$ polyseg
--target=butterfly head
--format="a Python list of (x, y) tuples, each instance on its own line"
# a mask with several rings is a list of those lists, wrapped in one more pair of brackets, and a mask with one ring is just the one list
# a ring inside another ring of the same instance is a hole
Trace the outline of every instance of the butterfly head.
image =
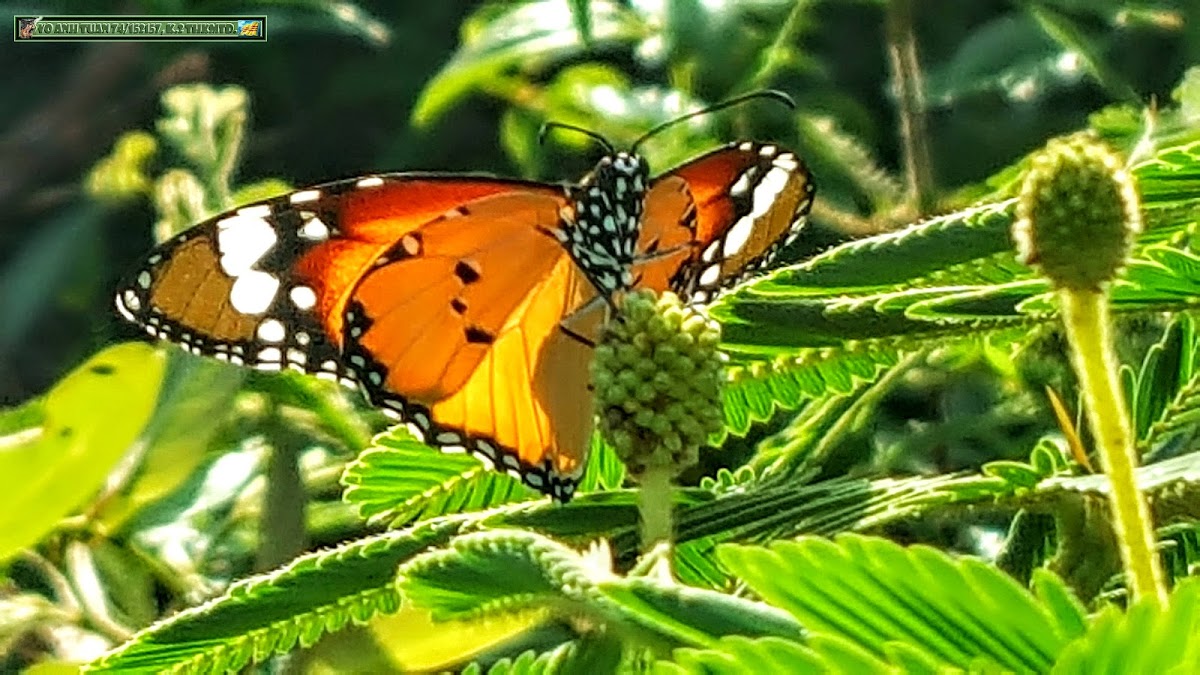
[(591, 173), (572, 191), (573, 215), (566, 229), (566, 247), (571, 255), (602, 293), (609, 294), (627, 289), (634, 284), (631, 271), (649, 179), (649, 166), (639, 155), (618, 151), (602, 158)]

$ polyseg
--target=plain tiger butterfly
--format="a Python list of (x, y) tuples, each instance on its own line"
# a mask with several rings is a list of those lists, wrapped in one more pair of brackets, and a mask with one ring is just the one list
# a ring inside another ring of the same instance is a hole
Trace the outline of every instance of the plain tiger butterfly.
[(560, 125), (596, 138), (607, 152), (579, 183), (561, 185), (469, 175), (392, 173), (327, 183), (238, 208), (205, 221), (159, 245), (115, 295), (118, 311), (156, 338), (175, 342), (192, 352), (264, 370), (292, 369), (361, 388), (373, 405), (410, 425), (432, 446), (473, 453), (560, 501), (570, 500), (586, 462), (594, 422), (588, 372), (592, 350), (616, 297), (631, 289), (670, 290), (691, 301), (703, 302), (762, 266), (800, 228), (812, 203), (815, 185), (797, 155), (770, 143), (738, 142), (719, 148), (654, 178), (636, 148), (643, 140), (675, 122), (764, 95), (792, 102), (779, 92), (757, 92), (659, 125), (622, 153), (591, 131)]

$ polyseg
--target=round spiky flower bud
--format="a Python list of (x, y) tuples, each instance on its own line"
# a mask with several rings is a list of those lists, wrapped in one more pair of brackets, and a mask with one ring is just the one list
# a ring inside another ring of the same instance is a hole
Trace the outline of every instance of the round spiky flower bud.
[(647, 290), (626, 295), (621, 316), (607, 327), (592, 361), (592, 379), (595, 390), (595, 402), (602, 431), (636, 478), (648, 467), (673, 467), (676, 474), (697, 462), (699, 447), (723, 425), (723, 410), (721, 396), (723, 355), (716, 350), (720, 339), (720, 325), (708, 319), (699, 309), (685, 306), (677, 296), (668, 292), (657, 298)]
[(1098, 290), (1105, 283), (1114, 279), (1125, 262), (1134, 238), (1141, 229), (1141, 217), (1135, 185), (1119, 156), (1091, 133), (1081, 133), (1051, 141), (1034, 156), (1020, 193), (1013, 235), (1021, 259), (1027, 264), (1037, 266), (1056, 287), (1077, 290)]

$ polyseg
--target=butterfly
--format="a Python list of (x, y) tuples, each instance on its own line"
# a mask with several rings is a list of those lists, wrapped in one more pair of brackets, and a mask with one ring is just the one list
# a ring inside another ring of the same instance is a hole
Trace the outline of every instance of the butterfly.
[(155, 338), (177, 343), (191, 352), (263, 370), (291, 369), (361, 388), (372, 405), (405, 422), (429, 444), (447, 451), (469, 451), (559, 501), (570, 500), (586, 463), (594, 420), (588, 374), (591, 353), (618, 297), (631, 289), (670, 290), (695, 303), (706, 301), (762, 266), (799, 230), (812, 203), (815, 185), (798, 155), (773, 144), (737, 141), (652, 178), (647, 162), (635, 149), (623, 153), (587, 130), (569, 127), (600, 139), (606, 153), (577, 184), (556, 184), (462, 174), (390, 173), (328, 183), (234, 209), (184, 231), (155, 248), (116, 293), (116, 309)]

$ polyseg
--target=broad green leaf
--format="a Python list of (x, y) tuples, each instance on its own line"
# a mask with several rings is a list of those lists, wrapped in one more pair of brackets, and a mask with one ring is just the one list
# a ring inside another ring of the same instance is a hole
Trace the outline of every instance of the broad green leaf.
[(947, 667), (966, 668), (981, 658), (1015, 671), (1046, 671), (1067, 640), (1056, 631), (1050, 613), (1030, 594), (997, 568), (969, 558), (956, 559), (945, 553), (922, 545), (905, 548), (883, 539), (844, 534), (831, 541), (813, 537), (761, 547), (726, 545), (717, 552), (724, 565), (765, 600), (792, 613), (809, 632), (838, 635), (882, 657), (882, 644), (897, 640), (920, 650), (927, 659)]
[(1103, 54), (1107, 45), (1101, 44), (1101, 37), (1110, 39), (1111, 31), (1106, 28), (1101, 31), (1092, 30), (1090, 35), (1086, 23), (1076, 19), (1071, 13), (1060, 11), (1048, 3), (1033, 2), (1028, 5), (1029, 15), (1036, 19), (1043, 31), (1064, 49), (1065, 53), (1073, 57), (1107, 92), (1112, 98), (1128, 101), (1138, 101), (1141, 97), (1131, 84), (1122, 78), (1116, 70), (1110, 67)]
[(209, 445), (221, 428), (220, 422), (230, 409), (244, 377), (244, 370), (226, 364), (199, 358), (174, 349), (166, 351), (166, 371), (158, 404), (137, 445), (142, 452), (116, 490), (106, 494), (102, 507), (96, 514), (97, 521), (113, 532), (143, 508), (165, 497), (182, 485), (207, 458)]
[(366, 622), (378, 613), (395, 613), (402, 603), (393, 581), (398, 565), (431, 546), (443, 544), (462, 526), (464, 520), (451, 518), (413, 528), (369, 537), (328, 550), (303, 555), (277, 571), (239, 581), (213, 600), (176, 614), (137, 633), (125, 643), (89, 665), (88, 671), (105, 672), (157, 671), (171, 668), (209, 671), (237, 670), (298, 647), (312, 645), (325, 633), (339, 630), (349, 624)]
[(374, 47), (383, 47), (391, 40), (391, 30), (387, 25), (364, 10), (361, 3), (342, 0), (338, 2), (324, 2), (320, 0), (266, 0), (261, 6), (270, 8), (269, 34), (283, 36), (291, 32), (300, 33), (311, 31), (345, 34), (359, 39)]
[(1003, 14), (972, 30), (957, 44), (954, 55), (948, 62), (929, 73), (929, 97), (945, 104), (966, 97), (976, 97), (994, 92), (1022, 100), (1035, 99), (1063, 89), (1078, 78), (1077, 74), (1061, 67), (1065, 51), (1046, 35), (1027, 12), (1012, 12)]
[(40, 540), (63, 518), (83, 506), (87, 499), (95, 495), (119, 460), (127, 453), (151, 416), (162, 381), (165, 359), (161, 352), (141, 343), (128, 343), (105, 349), (59, 382), (43, 399), (41, 427), (18, 432), (0, 451), (0, 561)]

